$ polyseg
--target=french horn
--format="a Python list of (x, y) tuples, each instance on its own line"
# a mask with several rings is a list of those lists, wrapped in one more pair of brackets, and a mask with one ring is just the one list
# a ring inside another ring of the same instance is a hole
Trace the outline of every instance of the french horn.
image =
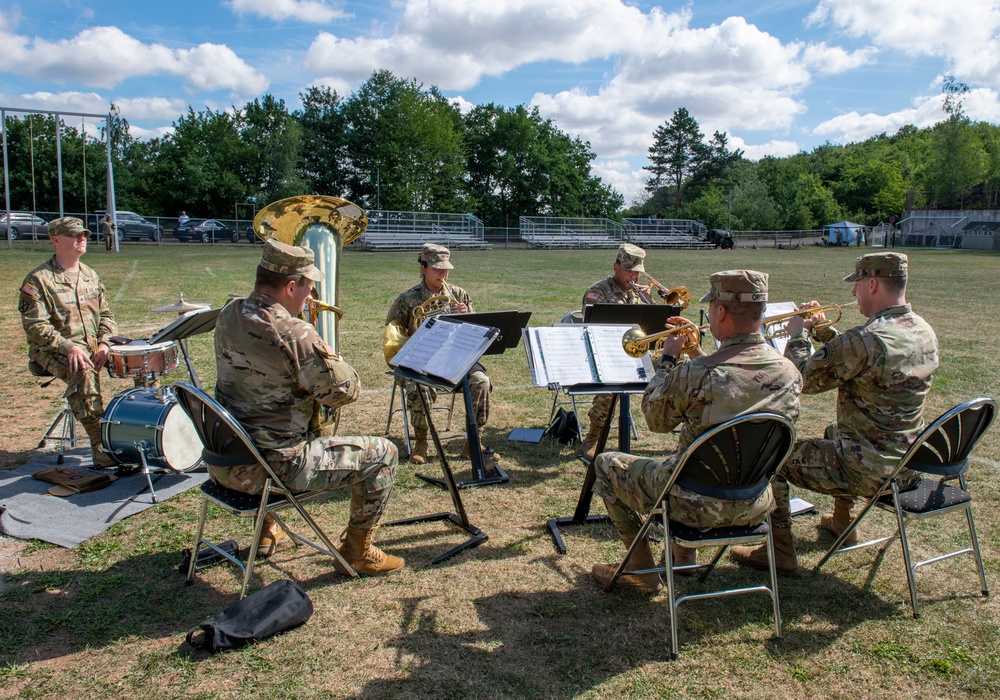
[[(428, 318), (458, 312), (458, 302), (444, 293), (430, 297), (412, 310), (410, 328), (414, 331)], [(384, 330), (383, 345), (383, 351), (386, 362), (392, 368), (391, 360), (399, 351), (411, 335), (411, 330), (403, 327), (396, 320), (387, 324)]]

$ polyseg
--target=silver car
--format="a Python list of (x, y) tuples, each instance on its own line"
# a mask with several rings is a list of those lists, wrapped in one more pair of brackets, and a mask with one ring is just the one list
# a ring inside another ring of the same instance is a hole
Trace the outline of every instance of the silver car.
[(23, 236), (30, 236), (34, 238), (46, 238), (48, 231), (48, 223), (40, 217), (27, 212), (11, 212), (9, 223), (7, 214), (3, 211), (0, 215), (0, 235), (4, 235), (13, 240)]

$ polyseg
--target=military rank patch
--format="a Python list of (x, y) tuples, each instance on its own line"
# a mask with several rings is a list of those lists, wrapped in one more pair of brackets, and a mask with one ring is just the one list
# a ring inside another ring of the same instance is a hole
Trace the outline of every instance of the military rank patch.
[(31, 284), (26, 282), (22, 287), (21, 290), (24, 294), (26, 294), (32, 298), (37, 300), (38, 296), (38, 289)]

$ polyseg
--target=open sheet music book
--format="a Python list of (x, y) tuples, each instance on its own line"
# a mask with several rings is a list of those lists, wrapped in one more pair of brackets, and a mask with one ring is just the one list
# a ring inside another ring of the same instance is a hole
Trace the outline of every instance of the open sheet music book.
[(626, 354), (622, 346), (622, 336), (632, 325), (566, 325), (562, 326), (527, 328), (522, 333), (534, 386), (593, 384), (624, 384), (650, 381), (654, 373), (649, 357), (633, 358)]
[[(766, 304), (765, 314), (765, 318), (792, 312), (797, 311), (799, 307), (793, 302), (770, 302)], [(788, 337), (782, 337), (769, 340), (766, 342), (780, 353), (783, 354), (788, 341)]]
[(442, 318), (428, 318), (415, 332), (392, 359), (391, 364), (421, 374), (441, 379), (450, 384), (459, 384), (498, 335), (498, 329)]

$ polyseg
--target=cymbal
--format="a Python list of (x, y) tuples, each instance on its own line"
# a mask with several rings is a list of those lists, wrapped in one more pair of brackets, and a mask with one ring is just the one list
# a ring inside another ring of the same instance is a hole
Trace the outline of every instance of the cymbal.
[(184, 313), (194, 310), (208, 308), (211, 304), (199, 303), (192, 303), (184, 301), (182, 297), (179, 301), (171, 305), (154, 308), (152, 312), (165, 312)]

